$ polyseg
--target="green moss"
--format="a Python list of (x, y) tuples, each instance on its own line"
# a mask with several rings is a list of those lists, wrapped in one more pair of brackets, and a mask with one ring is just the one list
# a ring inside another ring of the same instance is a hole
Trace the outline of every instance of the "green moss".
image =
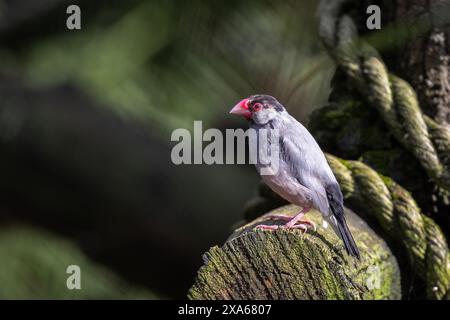
[(389, 175), (389, 165), (391, 160), (393, 156), (394, 150), (372, 150), (370, 151), (366, 151), (360, 156), (359, 160), (367, 164), (378, 172), (385, 175)]
[[(399, 278), (394, 275), (398, 267), (389, 250), (379, 238), (360, 220), (356, 223), (354, 219), (359, 219), (354, 214), (348, 217), (350, 227), (363, 255), (362, 261), (358, 262), (346, 254), (341, 241), (330, 228), (321, 228), (322, 216), (316, 211), (309, 212), (307, 217), (319, 226), (316, 232), (310, 230), (304, 236), (300, 230), (254, 231), (253, 226), (264, 221), (264, 216), (236, 230), (224, 246), (214, 247), (205, 255), (207, 262), (199, 271), (197, 278), (188, 295), (189, 299), (227, 299), (231, 298), (248, 299), (368, 299), (397, 297), (399, 293)], [(380, 288), (371, 291), (366, 288), (367, 274), (365, 270), (372, 265), (378, 266), (385, 277)], [(273, 211), (280, 214), (294, 215), (298, 210), (297, 206), (289, 205)], [(385, 272), (392, 273), (386, 277)]]
[(315, 136), (321, 132), (333, 132), (340, 131), (351, 120), (355, 118), (355, 114), (358, 114), (360, 109), (360, 103), (357, 101), (351, 99), (347, 100), (343, 99), (338, 102), (331, 103), (316, 111), (312, 113), (309, 127), (311, 131)]
[(391, 188), (395, 183), (390, 177), (383, 175), (380, 174), (380, 176), (383, 181), (388, 188)]
[(337, 129), (344, 123), (348, 120), (351, 115), (344, 110), (331, 110), (325, 113), (324, 112), (323, 120), (327, 123), (328, 129), (329, 127), (332, 131), (333, 129)]

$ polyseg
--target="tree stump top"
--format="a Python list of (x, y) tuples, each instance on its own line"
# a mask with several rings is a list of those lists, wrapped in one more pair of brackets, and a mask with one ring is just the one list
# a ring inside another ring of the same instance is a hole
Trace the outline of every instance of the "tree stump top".
[[(347, 217), (349, 226), (361, 251), (361, 261), (347, 255), (342, 243), (329, 226), (325, 228), (322, 224), (321, 214), (312, 210), (307, 217), (317, 224), (317, 231), (310, 230), (305, 234), (300, 230), (255, 231), (252, 227), (263, 222), (269, 224), (274, 222), (265, 221), (265, 215), (236, 230), (222, 247), (214, 246), (203, 256), (205, 265), (200, 268), (196, 279), (188, 294), (189, 299), (400, 299), (400, 279), (399, 270), (395, 259), (383, 240), (379, 237), (356, 215), (348, 210)], [(294, 214), (298, 212), (298, 206), (288, 205), (272, 211), (272, 213)]]

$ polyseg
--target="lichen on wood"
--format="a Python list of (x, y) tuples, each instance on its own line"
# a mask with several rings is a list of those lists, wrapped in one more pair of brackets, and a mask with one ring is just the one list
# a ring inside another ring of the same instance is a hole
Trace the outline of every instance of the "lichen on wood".
[[(325, 228), (322, 224), (320, 213), (313, 211), (308, 214), (308, 218), (317, 224), (317, 231), (309, 230), (304, 235), (302, 230), (279, 229), (275, 231), (255, 231), (254, 226), (263, 222), (269, 224), (278, 222), (266, 221), (265, 215), (236, 230), (222, 247), (214, 246), (204, 256), (205, 265), (200, 268), (196, 279), (188, 294), (189, 299), (400, 299), (400, 275), (396, 260), (382, 239), (375, 234), (358, 216), (348, 211), (348, 224), (362, 253), (361, 261), (347, 255), (341, 241), (329, 227)], [(287, 205), (271, 212), (294, 215), (300, 209), (293, 205)]]

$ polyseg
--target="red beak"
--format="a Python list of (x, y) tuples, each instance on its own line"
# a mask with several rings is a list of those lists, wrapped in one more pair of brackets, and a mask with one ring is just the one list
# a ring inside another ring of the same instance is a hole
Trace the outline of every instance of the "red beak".
[(231, 109), (230, 114), (234, 114), (243, 116), (247, 119), (250, 119), (251, 117), (251, 112), (249, 111), (248, 102), (248, 98), (242, 100)]

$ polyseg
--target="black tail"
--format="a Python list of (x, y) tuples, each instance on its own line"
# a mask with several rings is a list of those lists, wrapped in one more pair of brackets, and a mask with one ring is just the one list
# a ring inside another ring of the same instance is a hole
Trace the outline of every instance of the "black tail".
[(359, 260), (360, 258), (360, 253), (348, 227), (344, 216), (340, 217), (336, 217), (338, 228), (339, 233), (344, 243), (346, 250), (348, 254), (358, 258)]
[(347, 225), (344, 212), (343, 201), (343, 196), (338, 184), (334, 183), (329, 185), (325, 188), (326, 191), (331, 213), (329, 219), (331, 220), (333, 229), (342, 239), (344, 243), (347, 253), (351, 255), (360, 259), (360, 254), (355, 242), (353, 238)]

